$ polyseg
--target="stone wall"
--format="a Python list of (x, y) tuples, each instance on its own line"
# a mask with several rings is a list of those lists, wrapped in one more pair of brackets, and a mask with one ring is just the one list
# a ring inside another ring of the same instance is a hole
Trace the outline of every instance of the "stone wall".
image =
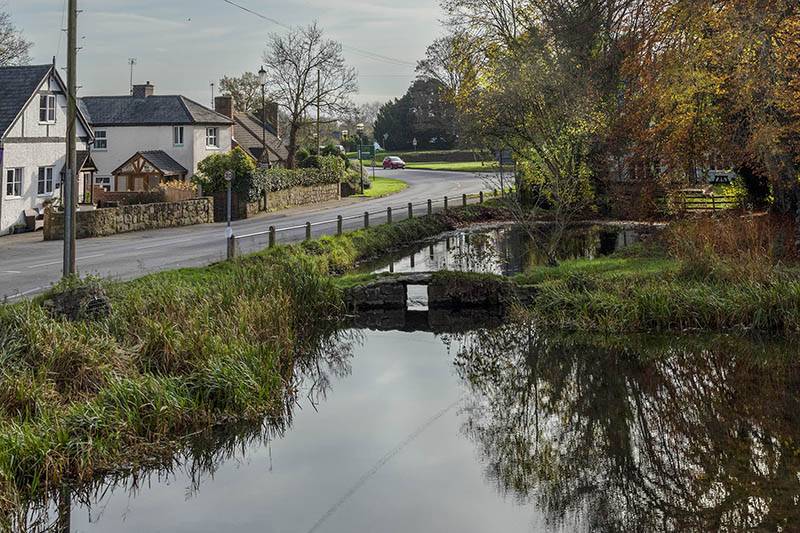
[[(90, 211), (81, 211), (77, 213), (77, 235), (79, 239), (112, 235), (129, 232), (209, 223), (213, 223), (213, 199), (208, 197), (174, 203), (161, 203), (142, 205), (134, 205)], [(50, 209), (45, 213), (44, 236), (45, 240), (59, 240), (63, 238), (64, 226), (64, 214)]]
[(308, 204), (321, 203), (334, 200), (339, 200), (341, 197), (341, 188), (339, 183), (330, 184), (307, 187), (298, 187), (269, 193), (268, 198), (268, 211), (275, 211)]

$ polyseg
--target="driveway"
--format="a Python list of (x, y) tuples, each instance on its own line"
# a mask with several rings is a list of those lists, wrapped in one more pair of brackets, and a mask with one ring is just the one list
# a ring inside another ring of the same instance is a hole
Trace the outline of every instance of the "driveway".
[[(149, 273), (163, 270), (206, 265), (223, 259), (226, 253), (225, 224), (202, 225), (131, 233), (101, 238), (79, 240), (77, 246), (78, 268), (82, 275), (90, 274), (113, 279), (131, 279)], [(233, 222), (234, 233), (238, 236), (267, 230), (271, 226), (278, 228), (296, 228), (278, 233), (278, 242), (297, 242), (305, 237), (304, 224), (335, 220), (337, 216), (355, 217), (367, 211), (379, 213), (392, 206), (398, 219), (404, 217), (407, 203), (423, 204), (429, 198), (436, 200), (448, 196), (454, 204), (460, 200), (462, 194), (476, 193), (487, 188), (484, 177), (470, 173), (414, 170), (378, 170), (378, 175), (402, 179), (410, 184), (407, 189), (389, 197), (369, 200), (352, 198), (264, 215), (249, 220)], [(41, 233), (15, 236), (0, 237), (0, 299), (6, 298), (10, 301), (43, 291), (61, 278), (63, 242), (43, 242)], [(239, 245), (242, 252), (253, 251), (266, 246), (267, 236), (241, 239)], [(337, 224), (331, 223), (314, 227), (314, 236), (335, 233)], [(346, 231), (363, 226), (363, 217), (345, 222)], [(385, 214), (375, 214), (372, 220), (379, 223), (385, 220)], [(422, 204), (415, 213), (424, 214), (425, 208)]]

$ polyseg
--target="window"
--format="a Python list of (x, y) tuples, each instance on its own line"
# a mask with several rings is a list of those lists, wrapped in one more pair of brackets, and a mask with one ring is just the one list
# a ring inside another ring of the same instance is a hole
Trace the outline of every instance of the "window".
[(95, 184), (103, 189), (107, 192), (111, 190), (111, 176), (95, 176)]
[(219, 148), (218, 132), (218, 128), (206, 128), (206, 144), (207, 148)]
[(51, 124), (56, 122), (56, 99), (55, 95), (40, 95), (40, 117), (39, 119), (40, 123), (47, 123)]
[(39, 167), (38, 176), (37, 195), (52, 195), (54, 188), (53, 171), (53, 167)]
[(173, 129), (173, 141), (175, 146), (184, 146), (184, 126), (175, 126)]
[(23, 168), (16, 168), (14, 169), (7, 169), (6, 176), (6, 197), (22, 197), (22, 186)]
[(95, 150), (104, 151), (108, 149), (108, 139), (106, 130), (96, 130), (95, 133), (95, 145), (94, 143)]

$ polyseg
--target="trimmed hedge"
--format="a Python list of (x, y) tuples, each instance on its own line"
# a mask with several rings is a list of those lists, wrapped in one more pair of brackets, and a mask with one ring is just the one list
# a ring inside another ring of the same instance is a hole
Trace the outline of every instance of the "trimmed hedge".
[(260, 189), (272, 192), (298, 187), (306, 187), (339, 183), (345, 178), (345, 164), (340, 157), (332, 156), (325, 156), (320, 158), (320, 168), (283, 169), (285, 168), (259, 169), (254, 173), (254, 181)]

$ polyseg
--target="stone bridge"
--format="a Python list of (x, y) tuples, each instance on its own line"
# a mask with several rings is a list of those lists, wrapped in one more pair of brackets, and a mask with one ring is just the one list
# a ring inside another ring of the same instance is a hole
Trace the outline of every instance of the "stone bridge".
[(527, 304), (531, 299), (530, 289), (518, 286), (509, 279), (497, 275), (443, 271), (435, 272), (387, 275), (367, 283), (350, 288), (346, 291), (346, 300), (349, 310), (355, 313), (365, 310), (406, 310), (408, 306), (408, 286), (428, 286), (428, 309), (502, 309), (515, 302)]

